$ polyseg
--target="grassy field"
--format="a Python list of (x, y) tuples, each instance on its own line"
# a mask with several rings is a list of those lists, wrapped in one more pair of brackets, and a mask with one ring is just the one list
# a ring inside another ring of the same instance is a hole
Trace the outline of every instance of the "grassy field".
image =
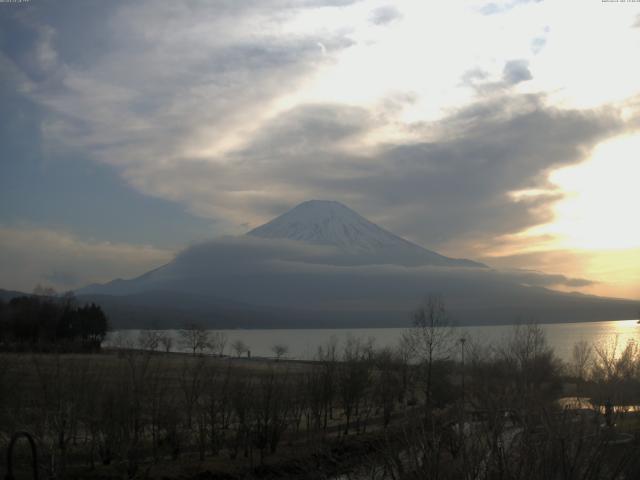
[[(329, 349), (314, 362), (149, 352), (127, 349), (91, 354), (0, 354), (0, 445), (6, 445), (12, 432), (28, 431), (37, 439), (41, 478), (127, 478), (206, 479), (283, 478), (310, 479), (357, 478), (413, 480), (425, 478), (586, 479), (591, 480), (640, 478), (639, 413), (618, 406), (633, 403), (640, 386), (640, 354), (604, 362), (596, 357), (580, 370), (583, 376), (577, 379), (574, 367), (560, 363), (534, 326), (516, 331), (512, 342), (491, 350), (469, 350), (465, 364), (414, 353), (412, 358), (403, 350), (376, 350), (354, 339), (338, 353)], [(600, 401), (599, 411), (573, 407), (561, 398), (579, 394)], [(23, 473), (29, 458), (23, 444), (17, 453)]]
[[(210, 470), (230, 475), (238, 475), (247, 469), (285, 464), (291, 469), (298, 459), (331, 454), (337, 441), (344, 448), (354, 433), (374, 432), (382, 427), (380, 414), (363, 390), (350, 409), (351, 437), (345, 436), (346, 418), (344, 405), (338, 400), (337, 375), (331, 381), (335, 390), (329, 405), (309, 407), (310, 397), (304, 389), (321, 378), (326, 366), (312, 362), (136, 352), (132, 350), (87, 354), (0, 354), (0, 440), (5, 446), (12, 432), (26, 429), (38, 438), (41, 461), (47, 458), (70, 475), (118, 477), (130, 473), (156, 476), (159, 471), (168, 478), (191, 472)], [(365, 372), (369, 382), (372, 373)]]

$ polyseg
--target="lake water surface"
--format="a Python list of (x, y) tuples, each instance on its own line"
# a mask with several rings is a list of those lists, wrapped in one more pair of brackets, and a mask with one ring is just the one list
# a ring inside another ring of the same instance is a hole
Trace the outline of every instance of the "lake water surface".
[[(365, 340), (372, 339), (377, 347), (392, 347), (397, 345), (405, 329), (399, 328), (360, 328), (353, 329), (250, 329), (218, 330), (225, 334), (228, 340), (225, 354), (232, 354), (230, 345), (237, 340), (242, 340), (248, 347), (253, 357), (273, 357), (272, 347), (277, 344), (285, 345), (288, 349), (287, 358), (309, 360), (314, 358), (319, 346), (324, 346), (334, 338), (337, 340), (339, 350), (349, 336)], [(611, 342), (617, 337), (618, 348), (623, 349), (629, 341), (640, 340), (640, 324), (635, 320), (551, 324), (541, 325), (545, 332), (548, 342), (562, 360), (570, 360), (573, 345), (582, 339), (592, 343)], [(456, 335), (460, 337), (464, 336), (473, 341), (486, 345), (497, 345), (512, 333), (514, 327), (510, 324), (500, 326), (486, 326), (458, 327)], [(105, 346), (113, 345), (115, 341), (121, 342), (125, 339), (135, 345), (139, 330), (124, 330), (110, 333), (105, 342)], [(174, 339), (173, 351), (180, 351), (178, 330), (169, 330), (168, 332)]]

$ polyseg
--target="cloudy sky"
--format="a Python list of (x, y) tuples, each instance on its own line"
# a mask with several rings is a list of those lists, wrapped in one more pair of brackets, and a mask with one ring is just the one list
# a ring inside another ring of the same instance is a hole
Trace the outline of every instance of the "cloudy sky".
[(0, 288), (31, 290), (37, 282), (63, 289), (139, 274), (165, 262), (186, 245), (223, 235), (243, 233), (308, 198), (339, 200), (385, 228), (442, 254), (479, 260), (501, 269), (528, 269), (592, 280), (574, 291), (640, 299), (640, 63), (640, 3), (615, 3), (598, 0), (494, 1), (267, 0), (169, 1), (32, 0), (22, 3), (0, 3)]

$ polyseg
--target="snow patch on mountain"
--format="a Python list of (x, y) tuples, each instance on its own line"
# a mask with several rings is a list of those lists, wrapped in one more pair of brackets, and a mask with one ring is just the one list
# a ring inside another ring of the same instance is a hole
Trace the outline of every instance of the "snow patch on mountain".
[(408, 246), (409, 242), (382, 229), (339, 202), (329, 201), (311, 200), (299, 205), (271, 221), (247, 233), (251, 236), (273, 239), (290, 239), (315, 244), (336, 246), (344, 250), (355, 252), (374, 252), (381, 248), (389, 247)]
[(453, 266), (484, 267), (484, 265), (469, 260), (448, 258), (406, 240), (374, 224), (340, 202), (320, 200), (312, 200), (302, 203), (271, 221), (248, 232), (249, 236), (271, 239), (288, 239), (312, 244), (334, 246), (342, 252), (370, 259), (372, 263), (394, 263), (423, 265), (427, 264)]

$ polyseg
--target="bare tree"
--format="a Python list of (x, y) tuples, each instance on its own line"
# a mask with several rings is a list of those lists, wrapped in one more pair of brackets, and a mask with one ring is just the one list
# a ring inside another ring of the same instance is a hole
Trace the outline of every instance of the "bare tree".
[(260, 376), (255, 383), (249, 414), (251, 439), (253, 444), (259, 451), (261, 465), (264, 461), (265, 451), (268, 447), (271, 453), (276, 453), (277, 447), (284, 433), (289, 425), (289, 414), (293, 404), (292, 399), (288, 394), (288, 375), (286, 371), (277, 371), (271, 368), (266, 374)]
[(640, 375), (640, 350), (634, 341), (629, 341), (623, 350), (619, 348), (619, 339), (617, 335), (607, 342), (601, 342), (594, 345), (595, 354), (590, 374), (596, 385), (598, 391), (591, 398), (598, 403), (611, 403), (615, 405), (621, 405), (627, 402), (633, 402), (637, 388), (636, 382)]
[(180, 343), (183, 348), (189, 350), (195, 356), (197, 352), (202, 353), (205, 349), (209, 347), (209, 332), (201, 325), (193, 323), (188, 323), (184, 328), (179, 331), (180, 337)]
[(221, 357), (224, 355), (224, 351), (226, 347), (228, 340), (227, 336), (222, 332), (213, 332), (210, 337), (209, 347), (214, 354)]
[(131, 337), (130, 332), (126, 330), (119, 330), (111, 337), (110, 343), (118, 350), (130, 350), (135, 348), (135, 343)]
[(183, 406), (186, 417), (186, 426), (189, 431), (192, 429), (192, 424), (196, 407), (200, 398), (203, 394), (207, 371), (206, 368), (206, 357), (198, 357), (196, 360), (185, 356), (183, 359), (181, 374), (179, 380), (180, 386), (183, 396), (184, 401)]
[(230, 393), (231, 380), (234, 374), (229, 363), (224, 371), (220, 370), (219, 365), (214, 364), (207, 367), (206, 376), (202, 398), (200, 405), (200, 413), (203, 417), (205, 430), (205, 442), (208, 442), (209, 448), (212, 455), (217, 455), (222, 447), (231, 425), (233, 413), (233, 406), (230, 401)]
[(170, 353), (171, 350), (173, 346), (173, 338), (170, 334), (166, 332), (163, 332), (159, 334), (159, 343), (162, 347), (164, 349), (165, 353)]
[(413, 403), (415, 395), (414, 389), (415, 383), (412, 375), (413, 371), (411, 364), (415, 356), (415, 354), (410, 337), (409, 335), (402, 335), (394, 352), (394, 356), (398, 364), (400, 372), (400, 379), (401, 379), (398, 391), (398, 401), (406, 407), (408, 403)]
[(541, 357), (552, 353), (550, 347), (547, 342), (544, 330), (535, 322), (520, 324), (515, 325), (505, 347), (504, 352), (506, 356), (510, 356), (520, 370), (524, 370), (532, 363)]
[(319, 404), (319, 412), (323, 417), (322, 422), (323, 430), (327, 430), (329, 421), (333, 416), (334, 401), (337, 394), (338, 388), (337, 372), (339, 363), (337, 351), (338, 341), (336, 337), (332, 336), (325, 346), (319, 346), (316, 358), (321, 366), (318, 380), (320, 387), (318, 394)]
[(232, 348), (238, 357), (243, 356), (241, 355), (247, 351), (248, 351), (248, 346), (241, 340), (239, 339), (234, 341), (231, 345)]
[(32, 360), (37, 376), (37, 384), (40, 389), (35, 404), (37, 413), (41, 420), (39, 427), (43, 428), (39, 435), (49, 440), (45, 443), (50, 457), (51, 472), (52, 476), (64, 478), (67, 465), (68, 451), (73, 441), (78, 428), (81, 406), (86, 401), (87, 391), (89, 383), (90, 369), (88, 362), (65, 362), (63, 357), (57, 354), (53, 358), (36, 355), (32, 356)]
[(515, 421), (528, 431), (535, 426), (535, 419), (541, 408), (549, 408), (553, 403), (561, 386), (559, 379), (560, 364), (552, 349), (548, 344), (543, 328), (534, 323), (517, 324), (513, 329), (512, 333), (498, 354), (499, 364), (495, 366), (492, 376), (496, 377), (501, 369), (503, 374), (502, 387), (506, 403)]
[(393, 351), (389, 349), (383, 349), (376, 354), (375, 359), (375, 375), (373, 378), (373, 393), (378, 407), (382, 410), (383, 416), (383, 423), (385, 428), (389, 426), (395, 403), (395, 401), (398, 397), (398, 391), (401, 387), (401, 379), (397, 362)]
[(338, 390), (345, 419), (345, 424), (344, 435), (348, 434), (354, 416), (359, 420), (361, 408), (366, 396), (366, 390), (370, 383), (371, 373), (371, 364), (369, 360), (369, 353), (366, 345), (360, 339), (349, 337), (346, 342), (341, 362), (337, 371), (337, 376)]
[(571, 373), (576, 377), (576, 395), (577, 397), (581, 396), (583, 383), (587, 380), (588, 370), (589, 364), (591, 363), (593, 350), (591, 344), (583, 339), (574, 344), (572, 351)]
[(443, 298), (439, 295), (432, 294), (428, 296), (413, 314), (413, 327), (404, 335), (407, 341), (415, 355), (424, 367), (424, 381), (425, 403), (427, 410), (432, 406), (433, 367), (435, 360), (447, 359), (455, 341), (454, 331), (449, 321)]
[(571, 373), (578, 379), (585, 380), (588, 372), (588, 368), (593, 356), (593, 349), (590, 343), (584, 340), (580, 340), (573, 345), (572, 352), (572, 360), (571, 365), (572, 369)]
[(616, 367), (616, 359), (618, 356), (618, 344), (619, 338), (617, 334), (611, 339), (595, 344), (594, 347), (595, 358), (593, 363), (592, 374), (597, 381), (607, 381), (613, 379), (617, 376)]
[(158, 331), (154, 330), (140, 330), (137, 341), (140, 349), (149, 351), (154, 352), (158, 349), (160, 342), (160, 336)]
[(276, 360), (279, 360), (288, 353), (289, 349), (287, 345), (281, 344), (276, 344), (272, 346), (271, 350), (275, 355), (276, 356)]

